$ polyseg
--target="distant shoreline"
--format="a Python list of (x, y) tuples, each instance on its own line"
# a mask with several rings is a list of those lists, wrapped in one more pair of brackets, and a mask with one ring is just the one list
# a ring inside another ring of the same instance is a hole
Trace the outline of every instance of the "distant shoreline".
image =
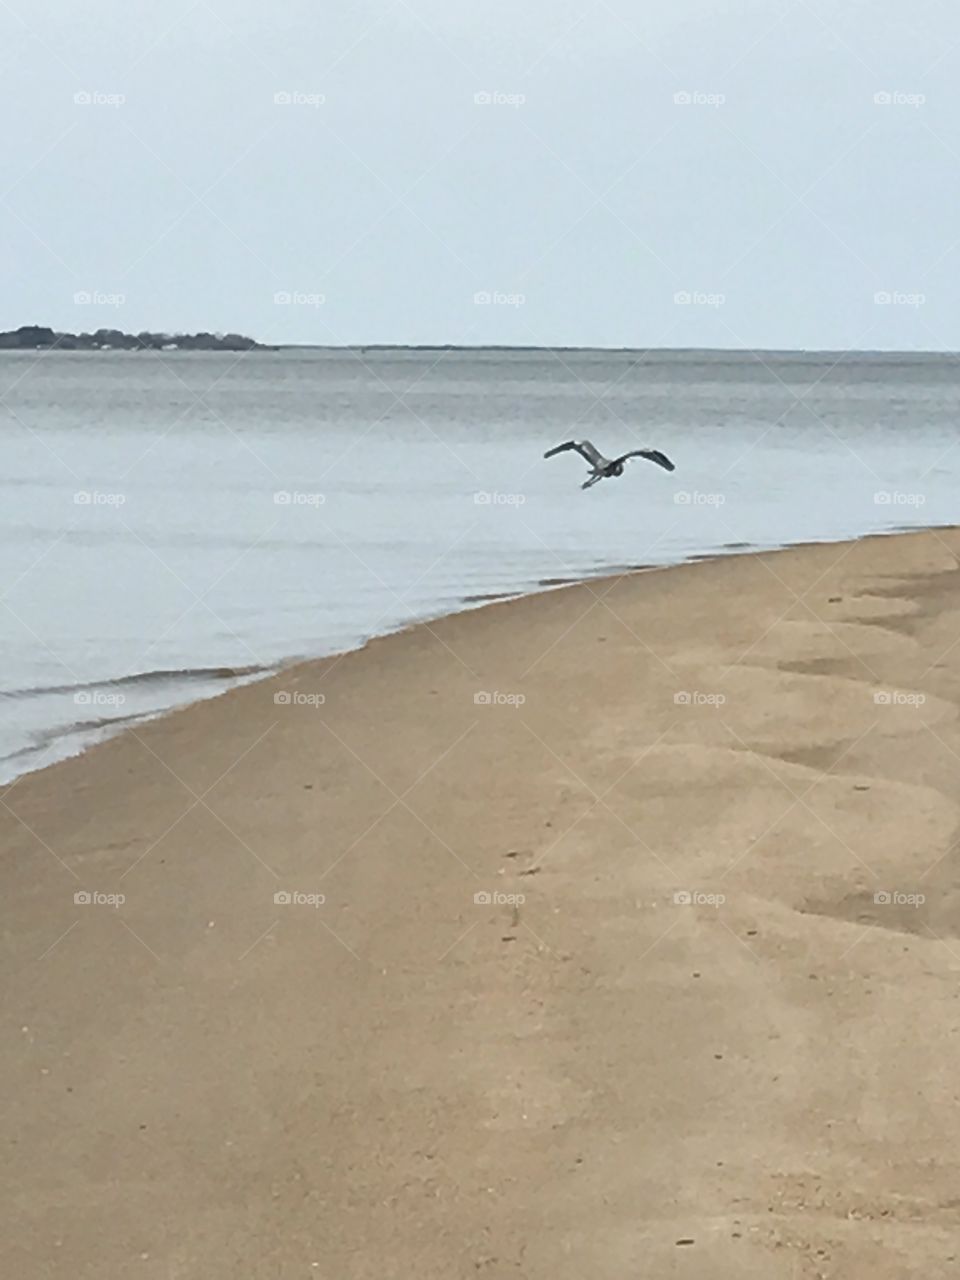
[(271, 352), (292, 351), (372, 354), (445, 352), (509, 354), (530, 354), (543, 353), (615, 355), (649, 357), (688, 356), (762, 359), (766, 357), (813, 357), (834, 358), (837, 363), (873, 357), (929, 360), (960, 355), (948, 350), (882, 348), (866, 349), (729, 347), (683, 347), (543, 345), (430, 343), (350, 343), (332, 344), (301, 342), (264, 343), (237, 333), (218, 334), (202, 332), (192, 334), (140, 332), (136, 334), (100, 329), (93, 333), (73, 333), (57, 331), (45, 326), (22, 326), (16, 330), (0, 331), (0, 350), (53, 350), (252, 351)]
[(0, 332), (0, 350), (154, 350), (248, 351), (253, 350), (277, 350), (278, 348), (265, 346), (251, 338), (237, 333), (217, 334), (203, 332), (191, 334), (177, 333), (173, 334), (142, 331), (136, 335), (117, 330), (100, 329), (92, 333), (58, 332), (47, 326), (26, 325), (14, 330)]

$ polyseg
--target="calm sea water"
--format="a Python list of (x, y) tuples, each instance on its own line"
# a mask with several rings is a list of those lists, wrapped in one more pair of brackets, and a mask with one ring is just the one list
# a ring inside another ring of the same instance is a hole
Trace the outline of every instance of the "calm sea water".
[[(960, 363), (952, 356), (543, 351), (302, 351), (242, 354), (0, 352), (0, 780), (69, 754), (125, 720), (210, 694), (293, 658), (342, 651), (407, 622), (548, 584), (722, 552), (956, 521), (960, 486)], [(586, 467), (575, 454), (544, 461), (543, 450), (570, 437), (591, 438), (608, 455), (651, 444), (675, 459), (673, 475), (639, 460), (621, 477), (581, 493)]]

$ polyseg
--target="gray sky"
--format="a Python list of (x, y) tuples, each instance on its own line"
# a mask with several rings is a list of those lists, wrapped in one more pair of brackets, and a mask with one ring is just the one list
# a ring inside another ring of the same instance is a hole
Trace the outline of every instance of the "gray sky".
[(960, 9), (941, 0), (674, 0), (654, 6), (647, 0), (354, 0), (166, 0), (162, 5), (115, 0), (0, 0), (0, 67), (5, 105), (0, 188), (0, 328), (36, 321), (67, 329), (239, 330), (275, 342), (960, 349), (960, 95)]

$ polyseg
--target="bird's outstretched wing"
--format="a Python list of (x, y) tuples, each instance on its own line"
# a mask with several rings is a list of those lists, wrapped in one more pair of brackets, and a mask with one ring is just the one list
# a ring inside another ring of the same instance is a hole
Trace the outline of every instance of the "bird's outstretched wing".
[(578, 442), (571, 440), (555, 447), (545, 453), (544, 457), (549, 458), (564, 451), (575, 450), (589, 463), (593, 466), (598, 466), (606, 464), (606, 460), (589, 440)]
[(669, 471), (675, 471), (675, 465), (665, 454), (658, 450), (637, 450), (626, 453), (616, 460), (619, 464), (632, 457), (641, 457), (655, 463), (660, 466)]

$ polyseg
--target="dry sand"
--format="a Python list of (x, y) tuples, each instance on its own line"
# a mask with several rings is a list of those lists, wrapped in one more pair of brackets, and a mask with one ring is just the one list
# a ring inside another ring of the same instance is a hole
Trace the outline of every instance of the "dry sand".
[[(951, 1276), (960, 1269), (960, 886), (955, 845), (960, 811), (960, 532), (941, 531), (710, 562), (585, 585), (445, 619), (169, 716), (16, 784), (3, 796), (5, 1203), (15, 1220), (0, 1242), (0, 1271), (19, 1280), (294, 1280), (571, 1280), (636, 1277), (712, 1280)], [(122, 906), (74, 904), (80, 892), (126, 895)], [(276, 892), (326, 895), (323, 905), (274, 903)], [(526, 698), (478, 706), (478, 691)]]

